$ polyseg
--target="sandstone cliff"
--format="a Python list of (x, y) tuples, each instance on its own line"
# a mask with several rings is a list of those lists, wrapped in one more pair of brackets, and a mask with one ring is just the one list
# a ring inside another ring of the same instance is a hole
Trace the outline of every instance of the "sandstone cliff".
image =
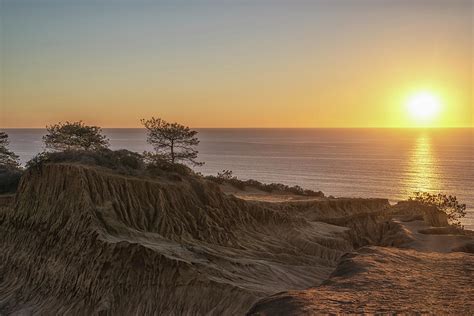
[[(121, 175), (106, 169), (76, 164), (45, 164), (41, 168), (29, 170), (22, 179), (16, 196), (3, 199), (0, 208), (0, 314), (79, 315), (241, 315), (247, 312), (264, 315), (285, 314), (395, 311), (440, 312), (466, 312), (472, 307), (460, 304), (451, 310), (453, 297), (440, 294), (445, 287), (463, 286), (463, 293), (448, 289), (460, 299), (472, 298), (472, 254), (468, 254), (473, 236), (431, 236), (425, 232), (441, 230), (430, 226), (447, 226), (446, 218), (437, 210), (417, 208), (408, 202), (392, 206), (384, 199), (316, 199), (276, 203), (244, 200), (223, 193), (216, 184), (194, 175), (147, 178)], [(414, 289), (420, 289), (421, 282), (428, 282), (432, 288), (431, 308), (423, 308), (422, 295), (414, 295)], [(451, 271), (447, 282), (426, 281), (431, 277), (423, 269), (435, 271), (432, 277), (441, 278), (443, 269), (435, 265), (439, 261)], [(380, 296), (375, 293), (386, 282), (392, 282), (395, 290), (404, 295), (396, 297), (389, 287), (383, 287)], [(398, 285), (396, 275), (403, 273), (417, 286), (406, 286), (409, 282), (403, 278)], [(410, 297), (409, 305), (402, 305), (404, 297)], [(441, 254), (454, 250), (459, 251), (454, 254)], [(409, 275), (412, 266), (416, 274)], [(351, 306), (352, 300), (361, 304)]]
[[(19, 190), (10, 208), (2, 208), (0, 216), (0, 312), (6, 314), (16, 312), (39, 314), (91, 314), (103, 312), (113, 314), (243, 314), (259, 299), (280, 291), (302, 289), (321, 283), (333, 270), (342, 254), (352, 249), (352, 243), (345, 238), (346, 228), (308, 220), (292, 211), (292, 206), (272, 208), (268, 203), (248, 202), (223, 194), (216, 185), (193, 176), (172, 180), (166, 178), (146, 179), (113, 174), (108, 170), (71, 164), (48, 164), (37, 170), (30, 170), (22, 179)], [(352, 203), (345, 201), (322, 206), (305, 204), (312, 212), (342, 216), (351, 211)], [(386, 201), (359, 200), (355, 209), (372, 209), (385, 205)]]

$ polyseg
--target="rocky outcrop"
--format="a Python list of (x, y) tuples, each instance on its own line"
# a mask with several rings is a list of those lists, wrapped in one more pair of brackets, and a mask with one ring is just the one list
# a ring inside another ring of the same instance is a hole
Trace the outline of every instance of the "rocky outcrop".
[(474, 309), (474, 258), (473, 251), (474, 239), (473, 232), (459, 229), (448, 225), (445, 214), (436, 209), (421, 206), (417, 203), (407, 203), (403, 202), (387, 209), (340, 218), (325, 220), (334, 224), (343, 225), (351, 229), (344, 232), (352, 242), (356, 250), (343, 256), (331, 276), (319, 286), (303, 290), (282, 292), (261, 300), (249, 310), (249, 315), (305, 315), (338, 314), (443, 314), (469, 315)]
[(416, 219), (422, 220), (428, 225), (434, 227), (447, 227), (449, 224), (448, 219), (446, 213), (443, 212), (432, 206), (427, 206), (415, 201), (401, 201), (391, 208), (390, 214), (395, 215), (403, 218), (404, 220), (408, 221)]
[[(248, 202), (223, 194), (216, 185), (196, 176), (150, 179), (138, 178), (111, 173), (107, 170), (71, 164), (47, 164), (37, 170), (30, 170), (24, 175), (12, 207), (0, 210), (0, 313), (65, 314), (213, 314), (243, 314), (259, 299), (280, 291), (302, 289), (319, 284), (331, 273), (341, 256), (354, 247), (344, 234), (347, 228), (307, 220), (296, 212), (266, 203)], [(319, 213), (329, 212), (327, 207)], [(313, 206), (312, 213), (319, 209)]]

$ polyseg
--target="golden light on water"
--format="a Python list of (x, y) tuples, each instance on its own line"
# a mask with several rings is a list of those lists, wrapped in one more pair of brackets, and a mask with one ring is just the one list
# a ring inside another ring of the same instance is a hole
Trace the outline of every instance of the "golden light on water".
[(419, 92), (409, 97), (406, 105), (411, 118), (415, 121), (416, 124), (424, 126), (429, 125), (435, 121), (438, 117), (440, 113), (442, 105), (440, 98), (433, 93), (425, 91)]
[(408, 171), (405, 180), (405, 187), (408, 188), (409, 192), (405, 192), (409, 195), (414, 192), (419, 191), (431, 192), (439, 190), (442, 185), (438, 175), (437, 160), (433, 151), (430, 137), (426, 135), (420, 135), (415, 142), (410, 155), (408, 163)]

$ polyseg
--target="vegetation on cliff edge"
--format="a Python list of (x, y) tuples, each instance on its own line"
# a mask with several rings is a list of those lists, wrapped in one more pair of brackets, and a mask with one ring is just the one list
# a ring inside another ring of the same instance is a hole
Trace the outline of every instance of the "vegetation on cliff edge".
[(11, 193), (15, 191), (18, 185), (20, 178), (22, 174), (22, 169), (19, 163), (19, 157), (14, 152), (9, 149), (9, 138), (8, 134), (4, 132), (0, 132), (0, 194)]
[(297, 195), (319, 197), (324, 197), (324, 193), (320, 191), (315, 191), (304, 189), (298, 185), (292, 186), (284, 185), (286, 184), (276, 183), (267, 184), (251, 179), (245, 180), (241, 180), (234, 176), (232, 170), (224, 170), (216, 175), (218, 176), (206, 176), (205, 178), (214, 182), (221, 184), (227, 183), (241, 190), (245, 190), (247, 186), (248, 187), (252, 187), (260, 190), (266, 192), (283, 192)]
[(413, 201), (418, 202), (424, 205), (436, 207), (439, 210), (446, 213), (448, 220), (451, 224), (460, 228), (464, 228), (462, 227), (460, 219), (466, 216), (466, 204), (462, 204), (458, 201), (456, 196), (441, 194), (433, 194), (426, 192), (414, 192), (413, 196), (409, 197), (409, 201)]

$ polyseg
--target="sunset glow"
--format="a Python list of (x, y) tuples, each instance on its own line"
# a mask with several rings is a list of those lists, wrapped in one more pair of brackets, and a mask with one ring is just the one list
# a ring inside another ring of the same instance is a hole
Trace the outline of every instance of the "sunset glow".
[[(43, 127), (54, 122), (79, 119), (103, 127), (140, 127), (139, 118), (156, 115), (194, 127), (411, 127), (427, 124), (431, 127), (474, 127), (472, 116), (472, 2), (464, 0), (396, 1), (336, 1), (177, 1), (62, 1), (2, 0), (0, 6), (1, 33), (0, 52), (0, 127)], [(415, 98), (409, 102), (419, 103), (416, 96), (425, 86), (442, 101), (443, 113), (436, 117), (437, 106), (428, 104), (406, 107), (408, 96)]]
[(410, 97), (407, 103), (407, 107), (410, 114), (412, 118), (416, 123), (423, 124), (430, 124), (439, 116), (441, 108), (441, 102), (439, 98), (435, 95), (429, 92), (420, 92)]
[(387, 314), (474, 315), (474, 89), (474, 0), (0, 0), (0, 315), (176, 315), (318, 315)]

